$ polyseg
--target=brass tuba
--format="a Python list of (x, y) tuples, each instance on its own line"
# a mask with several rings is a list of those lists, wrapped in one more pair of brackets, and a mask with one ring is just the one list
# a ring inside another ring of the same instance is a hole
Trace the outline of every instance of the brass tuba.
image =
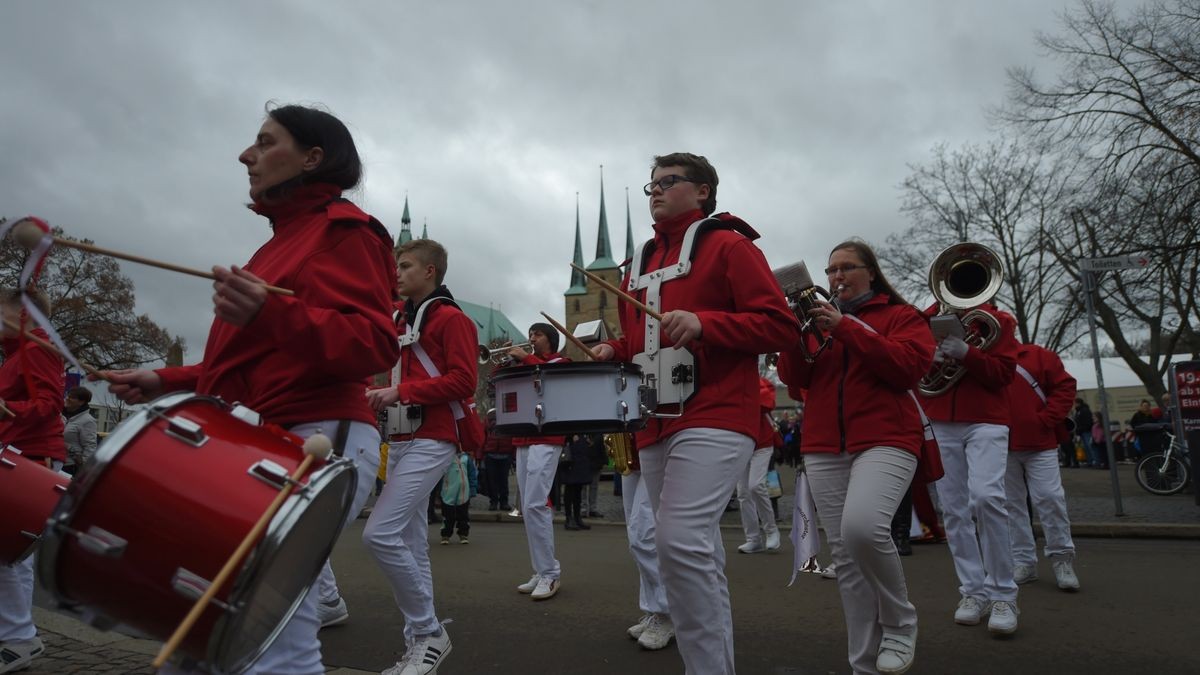
[(604, 434), (604, 444), (608, 457), (612, 459), (616, 471), (623, 476), (640, 469), (633, 434), (627, 433)]
[[(978, 307), (993, 298), (1003, 283), (1003, 268), (999, 257), (991, 248), (977, 243), (965, 242), (952, 245), (941, 252), (930, 265), (929, 282), (932, 292), (939, 304), (939, 315), (957, 315), (963, 326), (965, 343), (983, 350), (990, 348), (1000, 336), (1000, 324), (993, 315)], [(935, 363), (918, 385), (918, 390), (923, 396), (932, 397), (940, 395), (952, 388), (967, 372), (958, 360), (947, 358), (940, 363)]]

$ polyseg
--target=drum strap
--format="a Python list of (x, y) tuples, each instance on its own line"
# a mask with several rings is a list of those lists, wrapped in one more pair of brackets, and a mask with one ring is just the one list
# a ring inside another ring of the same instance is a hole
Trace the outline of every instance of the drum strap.
[(1016, 372), (1028, 383), (1044, 405), (1047, 403), (1047, 398), (1040, 385), (1029, 371), (1019, 364), (1015, 366)]
[(347, 419), (342, 419), (338, 421), (338, 426), (333, 446), (334, 454), (339, 457), (344, 457), (351, 424), (351, 420)]

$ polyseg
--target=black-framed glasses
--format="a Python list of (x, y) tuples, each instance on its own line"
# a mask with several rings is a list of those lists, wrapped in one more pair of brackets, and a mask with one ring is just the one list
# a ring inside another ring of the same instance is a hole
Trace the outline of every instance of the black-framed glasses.
[(844, 276), (855, 270), (862, 269), (869, 269), (868, 265), (849, 265), (833, 266), (825, 268), (824, 272), (828, 276), (834, 276), (840, 271)]
[(673, 174), (662, 177), (656, 181), (652, 181), (646, 184), (643, 189), (645, 195), (650, 196), (656, 186), (664, 192), (680, 182), (687, 182), (694, 183), (698, 182), (681, 175)]

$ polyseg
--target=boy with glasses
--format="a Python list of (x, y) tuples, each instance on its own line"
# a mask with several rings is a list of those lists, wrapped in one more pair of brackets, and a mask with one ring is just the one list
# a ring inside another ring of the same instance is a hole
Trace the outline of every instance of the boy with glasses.
[(598, 360), (633, 361), (643, 366), (643, 378), (656, 380), (659, 418), (652, 418), (637, 437), (642, 474), (655, 516), (655, 542), (677, 643), (688, 675), (734, 673), (732, 621), (719, 521), (739, 476), (746, 471), (758, 433), (759, 396), (758, 354), (785, 350), (800, 339), (799, 327), (762, 253), (752, 242), (759, 235), (742, 220), (726, 213), (714, 216), (718, 175), (706, 158), (686, 152), (655, 157), (650, 184), (645, 185), (656, 236), (639, 248), (624, 287), (644, 303), (663, 312), (661, 322), (627, 303), (621, 307), (622, 338), (598, 345), (592, 352)]

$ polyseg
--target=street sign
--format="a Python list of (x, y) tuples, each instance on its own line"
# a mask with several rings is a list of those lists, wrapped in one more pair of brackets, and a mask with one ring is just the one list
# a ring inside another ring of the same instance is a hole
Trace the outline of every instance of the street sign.
[(1146, 268), (1151, 261), (1147, 255), (1126, 255), (1101, 258), (1080, 258), (1080, 266), (1082, 270), (1091, 271), (1106, 271), (1135, 268)]

